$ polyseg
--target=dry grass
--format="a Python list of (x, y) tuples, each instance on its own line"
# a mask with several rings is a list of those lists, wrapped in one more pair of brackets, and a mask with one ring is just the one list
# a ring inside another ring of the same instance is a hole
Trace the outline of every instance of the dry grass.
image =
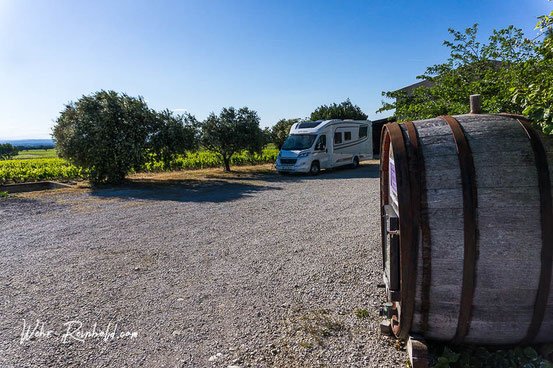
[[(129, 175), (121, 187), (132, 186), (138, 186), (149, 187), (164, 184), (187, 186), (196, 186), (213, 181), (232, 181), (238, 179), (242, 182), (248, 179), (254, 179), (260, 176), (273, 175), (278, 175), (272, 164), (262, 164), (264, 165), (244, 166), (240, 166), (232, 167), (232, 172), (225, 172), (220, 168), (215, 168), (192, 170), (166, 172), (152, 173), (138, 173)], [(18, 193), (17, 196), (28, 198), (32, 198), (84, 193), (90, 192), (94, 189), (88, 181), (81, 181), (71, 188), (63, 188), (29, 192)]]
[(276, 174), (276, 171), (272, 164), (262, 164), (264, 165), (244, 166), (233, 166), (231, 172), (225, 172), (220, 168), (215, 168), (192, 170), (152, 173), (138, 173), (128, 176), (128, 181), (137, 183), (144, 182), (158, 182), (175, 181), (190, 182), (231, 179), (241, 178), (256, 177), (261, 175)]
[(91, 190), (90, 184), (86, 180), (81, 182), (77, 182), (73, 187), (67, 188), (47, 189), (49, 190), (35, 191), (27, 192), (15, 193), (16, 196), (26, 198), (32, 198), (43, 197), (54, 196), (62, 194), (81, 193), (87, 192)]
[[(121, 187), (130, 186), (154, 187), (161, 184), (166, 185), (176, 185), (193, 187), (214, 181), (224, 181), (233, 182), (239, 180), (244, 183), (250, 179), (254, 180), (263, 176), (278, 175), (272, 164), (261, 164), (263, 165), (243, 166), (233, 166), (231, 172), (224, 172), (222, 168), (214, 168), (152, 173), (137, 173), (129, 175)], [(16, 195), (23, 197), (30, 198), (61, 195), (84, 193), (92, 191), (94, 189), (88, 181), (80, 181), (72, 188), (64, 188), (40, 191), (21, 193)], [(379, 160), (371, 160), (360, 163), (364, 165), (379, 164)]]

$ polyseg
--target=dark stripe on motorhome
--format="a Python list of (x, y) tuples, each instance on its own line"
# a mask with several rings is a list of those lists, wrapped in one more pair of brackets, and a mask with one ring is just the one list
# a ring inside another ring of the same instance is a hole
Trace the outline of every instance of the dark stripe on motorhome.
[(354, 141), (349, 141), (342, 143), (333, 145), (335, 146), (333, 147), (338, 147), (342, 146), (347, 145), (358, 142), (362, 140), (367, 140), (368, 138), (368, 136), (364, 136), (366, 137), (362, 137)]
[[(358, 124), (355, 126), (351, 126), (339, 127), (342, 128), (358, 128), (361, 126), (367, 126), (371, 125), (372, 127), (372, 122), (366, 123), (368, 122), (347, 122), (347, 124)], [(334, 126), (335, 125), (344, 124), (344, 122), (334, 122), (327, 125), (324, 125), (320, 127), (316, 128), (312, 128), (312, 129), (317, 130), (323, 130), (328, 127)]]
[[(364, 123), (358, 122), (345, 122), (348, 124), (366, 125), (371, 125), (371, 123), (363, 122)], [(327, 127), (335, 125), (344, 124), (344, 122), (336, 122), (329, 124), (324, 127)], [(358, 126), (354, 127), (357, 128)], [(351, 128), (353, 127), (348, 127)]]
[(368, 136), (364, 138), (359, 140), (341, 144), (340, 145), (336, 145), (334, 146), (334, 150), (337, 150), (353, 146), (368, 140)]
[[(320, 131), (318, 130), (323, 130), (328, 127), (341, 124), (344, 124), (344, 122), (334, 122), (327, 125), (319, 126), (315, 128), (305, 128), (303, 129), (299, 128), (295, 128), (295, 130), (315, 130)], [(349, 126), (339, 127), (342, 128), (358, 128), (361, 126), (366, 125), (364, 126), (372, 125), (372, 123), (362, 122), (364, 123), (358, 122), (345, 122), (348, 124), (358, 124), (355, 126)]]

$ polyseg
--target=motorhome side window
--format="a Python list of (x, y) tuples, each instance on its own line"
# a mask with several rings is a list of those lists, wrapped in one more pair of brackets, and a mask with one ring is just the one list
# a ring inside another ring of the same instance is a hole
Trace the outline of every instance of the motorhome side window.
[(368, 127), (366, 126), (361, 126), (359, 129), (359, 138), (366, 137), (368, 134)]
[(334, 137), (334, 144), (338, 144), (342, 143), (342, 133), (340, 132), (335, 132)]
[(350, 141), (351, 139), (351, 132), (347, 131), (345, 132), (344, 133), (344, 141)]
[(325, 135), (321, 135), (317, 141), (317, 142), (315, 146), (315, 150), (320, 151), (322, 151), (326, 149), (326, 137)]

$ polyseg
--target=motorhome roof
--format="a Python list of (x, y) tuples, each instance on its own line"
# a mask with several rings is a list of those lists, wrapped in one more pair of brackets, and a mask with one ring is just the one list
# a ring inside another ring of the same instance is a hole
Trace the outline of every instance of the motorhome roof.
[(358, 121), (350, 119), (343, 120), (341, 119), (335, 119), (331, 120), (321, 120), (305, 122), (300, 122), (293, 125), (291, 129), (290, 134), (298, 134), (302, 133), (306, 134), (317, 133), (330, 125), (334, 123), (354, 123), (358, 124), (365, 123), (369, 123), (369, 121)]

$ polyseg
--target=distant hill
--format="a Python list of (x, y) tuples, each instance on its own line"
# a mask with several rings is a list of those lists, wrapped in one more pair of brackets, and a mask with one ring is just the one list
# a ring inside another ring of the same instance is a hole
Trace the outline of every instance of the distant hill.
[(13, 145), (14, 146), (37, 147), (46, 146), (54, 146), (54, 141), (51, 139), (24, 139), (22, 140), (0, 140), (0, 144), (9, 143)]

